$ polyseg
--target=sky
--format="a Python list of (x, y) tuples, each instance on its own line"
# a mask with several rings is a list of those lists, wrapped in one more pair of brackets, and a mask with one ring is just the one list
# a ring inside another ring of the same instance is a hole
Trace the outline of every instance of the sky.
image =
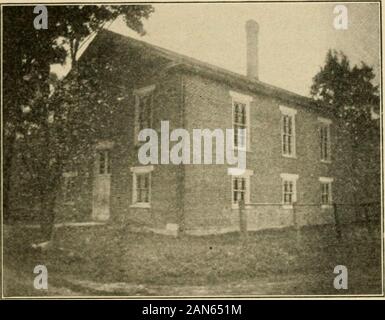
[(285, 3), (193, 4), (154, 4), (155, 11), (149, 19), (144, 21), (146, 36), (140, 36), (126, 27), (121, 18), (112, 23), (107, 29), (210, 63), (241, 74), (246, 74), (246, 43), (245, 22), (251, 18), (259, 23), (258, 57), (259, 61), (259, 80), (303, 95), (308, 95), (313, 77), (324, 63), (328, 49), (342, 50), (354, 65), (363, 61), (374, 67), (377, 76), (376, 80), (378, 84), (380, 65), (379, 5), (374, 3), (355, 3), (345, 4), (348, 10), (348, 30), (335, 30), (333, 23), (336, 15), (332, 12), (337, 3), (311, 3)]

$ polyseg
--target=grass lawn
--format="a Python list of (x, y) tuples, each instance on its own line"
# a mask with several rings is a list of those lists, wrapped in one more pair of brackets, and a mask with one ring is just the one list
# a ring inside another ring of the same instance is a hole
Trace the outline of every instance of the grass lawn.
[[(30, 274), (32, 280), (35, 275), (31, 272), (36, 264), (46, 265), (51, 278), (60, 279), (69, 277), (105, 283), (122, 282), (147, 285), (168, 286), (203, 286), (220, 288), (227, 285), (227, 293), (234, 287), (234, 294), (253, 292), (253, 285), (265, 288), (266, 294), (381, 294), (381, 243), (379, 227), (370, 234), (362, 225), (351, 225), (343, 227), (343, 239), (337, 240), (333, 226), (303, 227), (298, 242), (294, 229), (269, 230), (249, 233), (247, 244), (243, 244), (238, 233), (201, 237), (187, 236), (176, 238), (148, 233), (135, 233), (123, 228), (108, 226), (78, 227), (64, 227), (56, 230), (53, 248), (44, 253), (39, 253), (29, 248), (39, 234), (39, 229), (16, 228), (6, 229), (4, 248), (4, 263), (9, 270)], [(334, 270), (335, 265), (346, 265), (349, 273), (349, 290), (337, 290), (333, 288)], [(5, 274), (5, 285), (13, 280)]]

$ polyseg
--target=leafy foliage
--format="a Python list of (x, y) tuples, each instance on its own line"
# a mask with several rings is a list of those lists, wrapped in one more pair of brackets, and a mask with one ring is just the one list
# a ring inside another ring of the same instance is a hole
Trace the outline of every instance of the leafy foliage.
[[(81, 161), (81, 155), (87, 156), (91, 142), (87, 140), (92, 134), (92, 130), (96, 130), (97, 121), (93, 121), (94, 109), (85, 106), (98, 107), (102, 100), (96, 96), (101, 92), (94, 87), (92, 82), (79, 81), (75, 66), (77, 54), (83, 42), (91, 35), (98, 32), (107, 24), (122, 16), (128, 27), (143, 35), (144, 31), (141, 19), (149, 17), (154, 9), (148, 5), (123, 5), (119, 6), (99, 5), (83, 6), (48, 6), (48, 29), (36, 30), (33, 26), (34, 15), (32, 6), (5, 7), (3, 12), (4, 20), (3, 64), (4, 68), (4, 146), (5, 150), (4, 173), (4, 205), (8, 203), (8, 195), (14, 158), (21, 158), (32, 179), (28, 180), (32, 187), (37, 189), (44, 207), (42, 214), (43, 224), (47, 225), (47, 236), (49, 236), (54, 216), (54, 205), (63, 169), (72, 161)], [(73, 66), (71, 76), (62, 83), (49, 72), (52, 63), (64, 63), (69, 58)], [(81, 92), (96, 92), (94, 97), (86, 96)], [(52, 94), (53, 84), (56, 92)], [(4, 213), (9, 214), (6, 208)]]
[(380, 198), (380, 149), (380, 130), (379, 121), (373, 121), (372, 111), (379, 113), (380, 108), (379, 87), (373, 84), (375, 76), (372, 68), (363, 62), (358, 66), (356, 65), (352, 67), (347, 56), (343, 53), (330, 50), (327, 54), (325, 64), (313, 79), (313, 84), (311, 88), (311, 95), (324, 107), (329, 109), (337, 118), (342, 120), (338, 122), (344, 141), (340, 140), (334, 148), (341, 148), (340, 144), (348, 143), (351, 148), (351, 162), (343, 164), (350, 169), (349, 179), (352, 183), (350, 187), (355, 196), (356, 201), (367, 201), (371, 198), (378, 202)]
[(107, 22), (111, 22), (119, 16), (123, 16), (127, 26), (141, 34), (145, 33), (141, 19), (148, 18), (153, 10), (151, 6), (132, 5), (126, 6), (48, 6), (48, 29), (36, 30), (33, 26), (33, 21), (35, 17), (32, 6), (22, 6), (4, 7), (4, 41), (3, 45), (4, 51), (3, 59), (4, 71), (4, 118), (6, 126), (12, 135), (14, 129), (20, 130), (22, 123), (26, 120), (39, 123), (46, 120), (46, 114), (41, 108), (33, 109), (28, 113), (23, 112), (24, 108), (30, 107), (31, 101), (40, 96), (49, 94), (50, 65), (54, 63), (63, 63), (68, 54), (73, 63), (81, 43), (92, 34), (100, 30)]
[(311, 88), (311, 96), (318, 101), (322, 102), (326, 108), (330, 109), (335, 115), (343, 119), (347, 129), (351, 130), (353, 135), (358, 135), (360, 128), (369, 126), (371, 119), (371, 113), (372, 109), (378, 110), (379, 100), (378, 87), (372, 83), (375, 76), (372, 68), (362, 62), (360, 66), (355, 65), (351, 67), (348, 57), (342, 52), (329, 50), (327, 54), (325, 64), (313, 79), (313, 84)]

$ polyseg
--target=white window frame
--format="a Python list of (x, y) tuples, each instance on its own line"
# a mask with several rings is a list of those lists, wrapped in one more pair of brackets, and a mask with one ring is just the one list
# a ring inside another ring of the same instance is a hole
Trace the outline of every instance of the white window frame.
[[(324, 163), (331, 163), (331, 127), (332, 121), (329, 119), (321, 117), (318, 117), (318, 121), (320, 122), (319, 134), (320, 146), (320, 161)], [(327, 147), (326, 145), (328, 157), (327, 158), (323, 158), (323, 142), (321, 138), (321, 129), (326, 127), (327, 129)]]
[[(334, 181), (334, 179), (329, 177), (319, 177), (319, 180), (321, 188), (321, 208), (323, 209), (327, 209), (332, 208), (333, 204), (333, 199), (332, 184)], [(323, 184), (327, 184), (330, 186), (328, 187), (329, 193), (328, 197), (329, 199), (329, 203), (327, 204), (323, 204), (322, 201), (322, 191), (323, 193), (322, 186)]]
[(69, 181), (73, 179), (78, 176), (78, 172), (76, 171), (69, 171), (61, 173), (64, 180), (63, 183), (63, 203), (66, 205), (74, 205), (74, 200), (67, 200), (68, 192), (68, 185)]
[(297, 202), (297, 180), (299, 179), (299, 175), (297, 174), (282, 173), (280, 176), (281, 178), (281, 186), (282, 208), (285, 209), (293, 209), (293, 205), (291, 204), (285, 204), (284, 197), (285, 190), (284, 189), (284, 185), (285, 181), (292, 182), (293, 186), (293, 190), (292, 203)]
[(232, 127), (234, 131), (234, 113), (235, 103), (240, 103), (245, 105), (246, 115), (246, 124), (245, 122), (246, 130), (246, 146), (235, 146), (234, 141), (235, 130), (233, 136), (232, 143), (233, 149), (237, 150), (250, 151), (250, 105), (253, 100), (253, 97), (248, 95), (233, 91), (229, 91), (232, 101), (232, 106), (231, 110), (232, 114)]
[(250, 202), (250, 177), (254, 174), (253, 170), (249, 170), (247, 169), (243, 170), (238, 168), (229, 168), (228, 171), (228, 175), (232, 176), (231, 177), (231, 203), (232, 209), (238, 209), (239, 207), (238, 203), (234, 203), (233, 198), (234, 189), (233, 186), (233, 179), (236, 178), (244, 178), (245, 180), (245, 195), (244, 199), (245, 201), (245, 205), (249, 204)]
[[(134, 141), (135, 145), (141, 144), (140, 143), (138, 139), (139, 129), (139, 113), (140, 99), (145, 96), (152, 95), (152, 99), (154, 98), (153, 95), (154, 92), (156, 87), (154, 83), (151, 85), (147, 86), (133, 90), (133, 94), (135, 99), (134, 114)], [(151, 104), (150, 117), (150, 123), (152, 126), (153, 105), (153, 100)]]
[[(298, 110), (281, 105), (280, 104), (279, 108), (281, 112), (280, 131), (281, 129), (281, 152), (283, 157), (292, 158), (296, 158), (296, 117), (297, 111)], [(285, 153), (284, 152), (284, 140), (283, 138), (285, 133), (284, 130), (284, 125), (283, 121), (285, 115), (291, 118), (292, 126), (292, 133), (291, 150), (292, 150), (291, 154)]]
[[(154, 169), (154, 166), (139, 166), (137, 167), (132, 167), (131, 170), (132, 174), (133, 172), (132, 187), (132, 205), (129, 207), (142, 208), (151, 208), (151, 189), (152, 174), (151, 174)], [(149, 176), (149, 183), (148, 198), (148, 202), (137, 202), (137, 192), (136, 188), (137, 182), (137, 175), (140, 174), (148, 174)]]

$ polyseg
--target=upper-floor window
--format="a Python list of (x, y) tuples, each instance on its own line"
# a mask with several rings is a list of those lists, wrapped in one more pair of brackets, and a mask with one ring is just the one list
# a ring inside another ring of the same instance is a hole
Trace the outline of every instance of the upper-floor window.
[(152, 115), (154, 95), (153, 95), (155, 87), (154, 84), (150, 86), (134, 90), (135, 102), (135, 141), (138, 142), (138, 135), (140, 131), (144, 129), (151, 128), (152, 124)]
[(233, 105), (234, 120), (233, 124), (234, 134), (234, 145), (235, 147), (244, 148), (246, 147), (246, 134), (247, 128), (246, 117), (247, 119), (246, 110), (246, 106), (244, 103), (234, 102)]
[(234, 132), (233, 141), (233, 145), (235, 149), (249, 150), (250, 146), (250, 102), (252, 101), (252, 97), (232, 91), (230, 91), (230, 95), (232, 98), (232, 116), (233, 122), (232, 124)]
[(295, 116), (297, 112), (295, 109), (287, 108), (289, 107), (279, 106), (282, 114), (281, 119), (281, 130), (282, 152), (283, 156), (292, 157), (296, 157), (296, 143), (295, 120)]
[(318, 119), (320, 123), (320, 157), (321, 161), (327, 162), (331, 161), (331, 143), (330, 130), (331, 120), (319, 117)]
[(296, 174), (291, 174), (283, 173), (281, 174), (282, 184), (282, 203), (285, 209), (286, 208), (292, 208), (293, 203), (297, 201), (297, 185), (298, 175)]

